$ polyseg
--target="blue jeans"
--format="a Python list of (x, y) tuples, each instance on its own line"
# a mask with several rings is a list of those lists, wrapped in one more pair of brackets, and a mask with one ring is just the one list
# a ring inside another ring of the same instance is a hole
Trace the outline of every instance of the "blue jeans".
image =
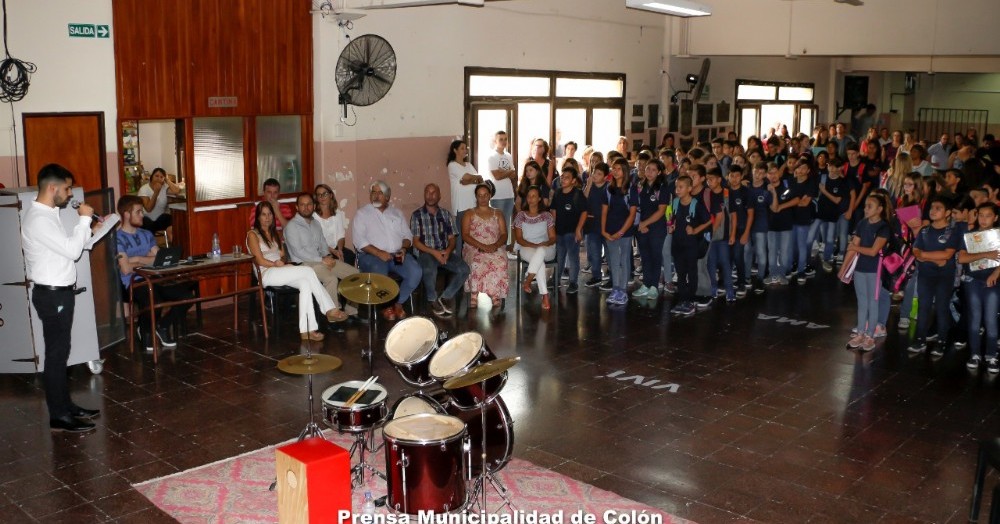
[(662, 259), (662, 273), (664, 284), (671, 284), (673, 277), (673, 265), (674, 267), (672, 249), (672, 234), (668, 232), (664, 240), (661, 251)]
[(730, 262), (730, 247), (727, 240), (711, 241), (708, 257), (708, 274), (713, 298), (718, 290), (718, 276), (721, 272), (726, 294), (726, 298), (731, 299), (735, 298), (733, 286), (732, 273), (732, 266)]
[(556, 243), (556, 254), (557, 260), (555, 278), (556, 282), (555, 288), (557, 286), (568, 260), (569, 274), (569, 284), (578, 284), (580, 265), (580, 243), (576, 241), (575, 233), (565, 233), (557, 236)]
[(806, 266), (811, 250), (809, 240), (809, 233), (812, 225), (793, 225), (793, 232), (795, 243), (795, 250), (797, 255), (796, 262), (796, 273), (800, 276), (805, 276)]
[(466, 262), (453, 250), (445, 264), (441, 264), (436, 258), (425, 252), (419, 252), (418, 260), (422, 273), (422, 280), (428, 302), (434, 302), (438, 297), (436, 286), (438, 271), (442, 269), (453, 274), (440, 297), (451, 300), (462, 288), (470, 273), (470, 269)]
[(646, 233), (641, 233), (636, 236), (640, 255), (642, 260), (643, 280), (643, 285), (655, 288), (658, 286), (660, 278), (662, 265), (662, 254), (665, 236), (665, 231), (661, 229), (658, 231), (651, 230)]
[(394, 258), (387, 262), (383, 261), (377, 257), (366, 252), (358, 251), (359, 268), (360, 272), (368, 272), (386, 275), (393, 273), (402, 277), (397, 303), (402, 304), (409, 300), (410, 296), (422, 280), (423, 272), (420, 265), (414, 257), (409, 255), (405, 256), (402, 264), (397, 264)]
[(767, 275), (768, 267), (768, 232), (756, 232), (752, 234), (753, 249), (748, 251), (748, 267), (747, 272), (750, 273), (752, 268), (752, 259), (756, 258), (758, 269), (758, 279), (762, 280)]
[(454, 226), (456, 231), (456, 244), (454, 252), (460, 254), (463, 252), (463, 244), (464, 244), (462, 236), (462, 221), (465, 211), (460, 211), (455, 213), (455, 219), (456, 221)]
[(875, 295), (876, 277), (876, 273), (863, 273), (855, 272), (853, 279), (854, 286), (858, 302), (857, 327), (858, 332), (873, 337), (875, 328), (877, 324), (878, 308), (878, 304)]
[(939, 272), (922, 271), (917, 278), (918, 308), (917, 326), (915, 337), (915, 341), (924, 341), (929, 330), (932, 313), (936, 318), (936, 329), (939, 339), (939, 343), (944, 343), (951, 325), (951, 318), (949, 309), (953, 288), (955, 276), (954, 272)]
[(734, 244), (730, 246), (730, 259), (736, 270), (737, 275), (735, 283), (740, 286), (744, 286), (749, 282), (748, 277), (751, 274), (746, 255), (748, 251), (749, 243), (746, 245), (740, 243), (739, 238), (737, 234), (737, 239)]
[(821, 222), (823, 232), (824, 244), (823, 260), (831, 263), (833, 259), (835, 242), (840, 256), (844, 257), (848, 240), (848, 220), (841, 215), (836, 221), (830, 222)]
[(789, 270), (792, 262), (792, 256), (791, 249), (793, 237), (793, 230), (787, 231), (768, 231), (767, 236), (768, 266), (768, 276), (773, 278), (778, 277), (784, 277)]
[(599, 233), (590, 232), (586, 236), (587, 258), (591, 268), (592, 274), (592, 278), (599, 281), (603, 279), (602, 268), (602, 250), (605, 250), (606, 244), (604, 237)]
[(614, 240), (608, 240), (607, 245), (609, 271), (611, 275), (612, 285), (613, 289), (623, 291), (626, 289), (629, 277), (628, 260), (631, 254), (632, 240), (631, 235)]
[[(1000, 286), (987, 287), (985, 281), (977, 279), (970, 279), (964, 283), (968, 322), (967, 328), (968, 336), (968, 342), (972, 355), (982, 355), (987, 359), (997, 357), (998, 321), (998, 310), (1000, 310)], [(980, 326), (985, 326), (985, 344), (979, 333)], [(985, 355), (982, 351), (985, 346)]]

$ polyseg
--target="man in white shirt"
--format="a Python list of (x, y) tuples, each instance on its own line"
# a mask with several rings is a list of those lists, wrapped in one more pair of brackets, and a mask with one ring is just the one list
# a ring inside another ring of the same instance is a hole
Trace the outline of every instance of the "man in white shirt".
[(513, 252), (513, 236), (510, 230), (515, 202), (514, 186), (517, 181), (517, 174), (512, 157), (506, 150), (508, 143), (508, 134), (502, 130), (496, 133), (494, 137), (494, 151), (488, 160), (489, 171), (484, 178), (493, 180), (496, 190), (496, 195), (490, 200), (490, 205), (500, 210), (508, 227), (508, 236), (509, 242), (507, 248), (508, 258), (516, 260), (516, 256)]
[(944, 172), (949, 168), (948, 163), (951, 151), (950, 140), (950, 135), (947, 133), (943, 133), (940, 138), (939, 142), (933, 144), (928, 147), (927, 151), (931, 165), (939, 172)]
[[(341, 260), (336, 259), (329, 251), (321, 226), (314, 218), (315, 203), (310, 193), (301, 193), (296, 200), (296, 215), (285, 225), (284, 234), (289, 258), (294, 263), (301, 263), (312, 268), (335, 304), (339, 308), (338, 288), (340, 280), (357, 273), (357, 269)], [(342, 311), (337, 311), (332, 318), (337, 321), (346, 320), (347, 315), (356, 315), (357, 307), (351, 304), (346, 304)]]
[(57, 164), (47, 164), (38, 173), (38, 195), (25, 214), (22, 226), (22, 242), (28, 278), (32, 283), (32, 303), (42, 324), (45, 353), (43, 380), (52, 431), (85, 432), (93, 430), (96, 426), (88, 420), (98, 417), (101, 411), (83, 408), (75, 404), (70, 397), (67, 374), (67, 365), (71, 347), (77, 276), (75, 262), (82, 256), (85, 244), (91, 236), (93, 208), (83, 202), (77, 210), (80, 219), (71, 233), (67, 235), (58, 215), (70, 202), (73, 176), (67, 169)]
[(391, 190), (385, 182), (377, 181), (370, 188), (370, 203), (358, 211), (352, 223), (352, 238), (358, 254), (360, 271), (386, 275), (394, 273), (402, 277), (397, 303), (383, 310), (384, 317), (389, 320), (406, 318), (402, 305), (407, 301), (422, 279), (422, 269), (415, 259), (407, 254), (412, 245), (412, 233), (409, 226), (409, 222), (398, 208), (389, 205)]

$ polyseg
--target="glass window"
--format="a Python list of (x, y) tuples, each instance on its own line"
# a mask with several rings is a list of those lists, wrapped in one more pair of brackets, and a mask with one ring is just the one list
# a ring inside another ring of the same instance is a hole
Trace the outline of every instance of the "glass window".
[(518, 115), (517, 139), (518, 143), (518, 156), (515, 160), (518, 166), (522, 167), (519, 171), (519, 177), (523, 172), (523, 166), (530, 160), (532, 143), (540, 137), (548, 143), (551, 131), (550, 104), (546, 103), (522, 103), (517, 105)]
[(781, 86), (778, 90), (778, 99), (782, 101), (813, 101), (813, 88), (809, 87), (791, 87)]
[(799, 132), (808, 136), (812, 134), (813, 129), (815, 125), (815, 112), (813, 108), (809, 107), (804, 107), (800, 109), (799, 118)]
[(592, 144), (595, 151), (599, 151), (605, 154), (615, 148), (621, 135), (621, 123), (622, 111), (619, 109), (602, 109), (598, 108), (593, 110), (592, 125)]
[(302, 191), (301, 157), (302, 153), (301, 138), (301, 117), (297, 115), (291, 116), (275, 116), (257, 117), (256, 123), (257, 165), (257, 193), (261, 194), (264, 181), (271, 178), (278, 180), (282, 193), (297, 193)]
[(597, 79), (556, 78), (556, 96), (561, 97), (569, 97), (584, 98), (588, 97), (611, 98), (615, 98), (623, 96), (623, 82), (620, 80)]
[(197, 202), (246, 197), (243, 137), (243, 119), (238, 117), (193, 118), (194, 130), (194, 152), (195, 196)]
[(500, 76), (471, 75), (469, 79), (470, 96), (550, 96), (550, 78), (540, 77)]
[(771, 86), (748, 84), (740, 84), (737, 88), (737, 100), (775, 100), (777, 88), (775, 86)]

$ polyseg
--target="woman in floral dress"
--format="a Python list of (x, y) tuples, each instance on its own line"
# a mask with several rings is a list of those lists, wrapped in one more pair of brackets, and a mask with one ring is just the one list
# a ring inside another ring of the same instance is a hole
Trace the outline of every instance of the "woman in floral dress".
[(481, 291), (491, 297), (493, 305), (502, 304), (509, 291), (509, 281), (505, 246), (507, 242), (507, 227), (501, 212), (490, 206), (490, 200), (496, 191), (491, 181), (487, 181), (475, 187), (476, 206), (463, 214), (461, 226), (463, 242), (463, 257), (471, 269), (471, 273), (465, 284), (466, 290), (470, 292), (470, 308), (476, 308), (478, 304), (478, 295)]

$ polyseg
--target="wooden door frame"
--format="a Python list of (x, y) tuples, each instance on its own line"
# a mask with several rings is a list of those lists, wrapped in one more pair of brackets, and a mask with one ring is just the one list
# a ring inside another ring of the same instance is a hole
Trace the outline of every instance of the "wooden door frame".
[(98, 137), (100, 149), (101, 189), (108, 189), (107, 164), (107, 150), (105, 120), (103, 111), (82, 111), (80, 112), (28, 112), (22, 113), (22, 136), (24, 147), (24, 163), (26, 170), (26, 181), (27, 185), (37, 185), (37, 180), (32, 182), (33, 175), (27, 169), (30, 164), (28, 155), (27, 130), (27, 119), (32, 118), (77, 117), (96, 117), (99, 125), (98, 133)]

